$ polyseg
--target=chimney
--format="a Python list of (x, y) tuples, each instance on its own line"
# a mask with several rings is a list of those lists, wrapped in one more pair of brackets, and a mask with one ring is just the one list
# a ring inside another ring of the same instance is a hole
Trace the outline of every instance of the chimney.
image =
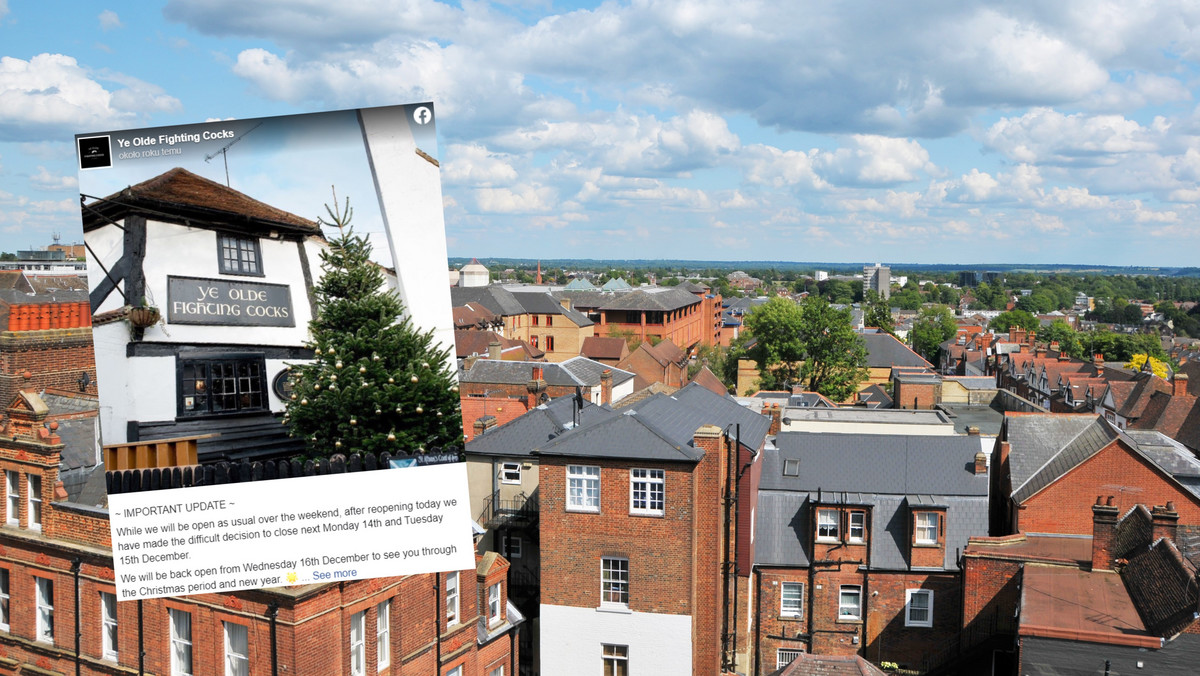
[(611, 405), (612, 401), (612, 369), (604, 369), (600, 376), (601, 382), (601, 403)]
[(527, 401), (527, 408), (532, 409), (539, 405), (542, 397), (546, 393), (547, 384), (543, 377), (544, 375), (543, 367), (535, 365), (532, 369), (532, 379), (526, 384), (528, 394)]
[(764, 413), (771, 419), (768, 434), (778, 434), (782, 425), (782, 418), (783, 408), (777, 403), (770, 404), (769, 410), (764, 410)]
[(492, 341), (488, 343), (488, 359), (494, 360), (498, 360), (502, 359), (502, 354), (501, 343), (498, 341)]
[(478, 355), (472, 355), (469, 356), (464, 359), (463, 368), (463, 372), (469, 372), (475, 363), (478, 359)]
[(967, 429), (968, 436), (977, 437), (977, 439), (980, 435), (980, 429), (976, 426), (969, 426)]
[(1098, 365), (1102, 365), (1104, 361), (1104, 357), (1102, 353), (1095, 353), (1093, 356), (1093, 363)]
[(1173, 502), (1168, 501), (1165, 506), (1154, 506), (1151, 512), (1152, 518), (1152, 543), (1164, 537), (1175, 542), (1177, 525), (1179, 515)]
[(1173, 380), (1173, 396), (1183, 396), (1187, 394), (1188, 386), (1189, 382), (1188, 375), (1183, 373), (1175, 373)]
[(1058, 352), (1060, 349), (1060, 345), (1058, 341), (1052, 341), (1049, 346), (1049, 349), (1053, 351)]
[(498, 423), (496, 417), (493, 415), (485, 415), (477, 419), (473, 425), (474, 436), (477, 437), (482, 435), (489, 430), (495, 428)]
[(1096, 504), (1092, 506), (1093, 516), (1092, 571), (1113, 570), (1113, 562), (1116, 554), (1112, 551), (1115, 537), (1118, 511), (1114, 503), (1114, 496), (1108, 496), (1106, 500), (1101, 496), (1097, 496)]
[(975, 454), (973, 472), (976, 475), (987, 474), (987, 455), (981, 450)]
[(1038, 346), (1035, 350), (1035, 356), (1040, 358), (1046, 356), (1047, 351), (1045, 346)]
[(560, 305), (565, 309), (570, 310), (572, 304), (570, 298), (564, 297), (560, 299)]

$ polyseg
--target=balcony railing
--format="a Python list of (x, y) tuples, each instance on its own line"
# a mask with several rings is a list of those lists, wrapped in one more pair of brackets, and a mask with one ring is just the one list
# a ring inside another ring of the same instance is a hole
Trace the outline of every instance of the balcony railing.
[(498, 498), (497, 494), (491, 494), (484, 501), (483, 511), (480, 516), (480, 521), (487, 529), (493, 529), (501, 527), (522, 528), (532, 527), (538, 523), (538, 501), (536, 495), (528, 496), (523, 492), (511, 498)]

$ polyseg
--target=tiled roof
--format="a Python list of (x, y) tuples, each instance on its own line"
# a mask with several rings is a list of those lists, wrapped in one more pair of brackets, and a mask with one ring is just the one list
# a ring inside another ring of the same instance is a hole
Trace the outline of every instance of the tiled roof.
[(566, 291), (556, 292), (556, 296), (570, 298), (573, 307), (592, 308), (603, 310), (630, 310), (671, 311), (699, 303), (701, 299), (676, 287), (661, 287), (653, 290), (638, 289), (619, 293)]
[(590, 336), (584, 339), (579, 355), (594, 359), (603, 359), (620, 360), (628, 351), (626, 342), (623, 338)]
[(613, 403), (612, 407), (615, 409), (623, 409), (634, 405), (657, 394), (663, 394), (670, 395), (675, 393), (679, 388), (663, 384), (657, 381), (642, 389), (636, 391), (628, 395)]
[(459, 306), (477, 303), (482, 305), (495, 314), (505, 316), (521, 315), (526, 312), (511, 291), (498, 286), (482, 286), (480, 287), (451, 287), (451, 298), (452, 306)]
[(726, 394), (728, 390), (722, 381), (706, 366), (702, 366), (701, 368), (691, 380), (690, 383), (695, 383), (717, 394)]
[(669, 339), (664, 339), (653, 345), (645, 342), (641, 345), (654, 359), (664, 366), (668, 364), (678, 364), (682, 362), (686, 359), (686, 354)]
[(703, 458), (703, 450), (681, 442), (656, 426), (657, 420), (628, 411), (589, 426), (576, 428), (536, 449), (534, 454), (547, 455), (637, 460), (678, 461), (694, 463)]
[(857, 655), (836, 656), (832, 655), (818, 655), (802, 652), (788, 665), (769, 676), (886, 676), (886, 673), (862, 657)]
[(517, 361), (478, 360), (468, 369), (459, 369), (459, 381), (465, 383), (504, 384), (523, 384), (532, 379), (533, 368), (541, 368), (545, 382), (551, 386), (588, 387), (599, 385), (601, 372), (606, 369), (611, 369), (613, 374), (613, 386), (618, 385), (633, 377), (632, 373), (581, 357), (576, 357), (560, 363)]
[(115, 202), (121, 205), (171, 212), (181, 207), (208, 213), (213, 221), (227, 220), (236, 223), (249, 219), (265, 224), (275, 224), (310, 234), (321, 235), (321, 229), (316, 222), (296, 215), (256, 200), (238, 191), (180, 168), (176, 168), (108, 196), (101, 204), (103, 209)]
[(493, 321), (497, 319), (497, 315), (485, 307), (481, 304), (473, 304), (469, 303), (460, 306), (456, 306), (452, 308), (454, 324), (456, 328), (467, 328), (484, 325), (490, 325)]
[(695, 294), (699, 293), (704, 295), (710, 291), (710, 287), (700, 284), (694, 283), (689, 281), (685, 281), (677, 285), (677, 288)]
[(1162, 539), (1132, 557), (1121, 574), (1130, 596), (1149, 632), (1159, 637), (1171, 637), (1194, 622), (1194, 613), (1200, 601), (1200, 595), (1196, 583), (1196, 567), (1183, 557), (1173, 542), (1167, 539)]
[[(466, 444), (466, 452), (470, 454), (528, 456), (532, 450), (555, 438), (574, 426), (573, 416), (576, 403), (574, 397), (558, 397), (533, 409), (518, 418), (476, 437)], [(581, 426), (590, 425), (617, 414), (607, 408), (590, 403), (585, 398), (583, 407), (579, 413)]]
[(583, 314), (576, 310), (566, 308), (547, 291), (540, 290), (536, 291), (520, 291), (511, 293), (526, 313), (558, 315), (565, 317), (578, 327), (592, 326), (593, 322)]
[(454, 333), (455, 338), (456, 354), (458, 358), (463, 358), (473, 355), (488, 356), (490, 342), (497, 341), (501, 344), (502, 351), (507, 351), (511, 348), (521, 348), (521, 354), (537, 357), (544, 357), (544, 352), (536, 348), (532, 348), (522, 341), (504, 338), (493, 331), (485, 331), (456, 329)]

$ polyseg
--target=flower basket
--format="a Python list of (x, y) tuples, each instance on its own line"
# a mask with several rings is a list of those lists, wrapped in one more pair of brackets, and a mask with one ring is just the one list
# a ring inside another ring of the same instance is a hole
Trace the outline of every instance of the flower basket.
[(128, 318), (131, 325), (137, 328), (146, 328), (152, 326), (158, 322), (161, 316), (158, 308), (150, 306), (140, 306), (131, 308), (128, 314)]

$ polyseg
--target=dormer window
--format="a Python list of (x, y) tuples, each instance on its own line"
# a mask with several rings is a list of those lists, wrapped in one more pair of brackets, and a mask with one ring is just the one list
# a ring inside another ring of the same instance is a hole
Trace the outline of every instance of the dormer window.
[(794, 477), (799, 476), (800, 461), (797, 459), (784, 459), (783, 476), (790, 476)]
[(218, 245), (219, 269), (221, 274), (226, 274), (256, 276), (264, 276), (262, 268), (259, 242), (257, 238), (241, 237), (230, 235), (217, 235)]
[(914, 513), (913, 544), (921, 546), (934, 546), (939, 543), (940, 527), (940, 513), (932, 511), (919, 511)]
[(819, 509), (817, 517), (817, 539), (820, 541), (837, 541), (839, 538), (839, 523), (840, 519), (839, 510), (835, 509)]

